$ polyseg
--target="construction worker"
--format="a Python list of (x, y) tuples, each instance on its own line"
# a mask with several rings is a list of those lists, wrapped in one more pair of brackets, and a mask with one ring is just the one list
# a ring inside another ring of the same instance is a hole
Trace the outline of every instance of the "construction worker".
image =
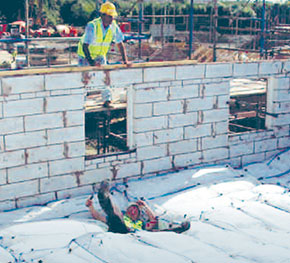
[(80, 66), (93, 66), (107, 64), (106, 55), (110, 48), (112, 41), (116, 43), (123, 59), (123, 63), (129, 65), (126, 53), (126, 50), (123, 43), (124, 37), (119, 27), (114, 19), (117, 15), (116, 9), (114, 4), (108, 2), (101, 4), (100, 13), (100, 17), (95, 19), (87, 24), (85, 31), (85, 33), (82, 37), (78, 45), (78, 49), (79, 63)]

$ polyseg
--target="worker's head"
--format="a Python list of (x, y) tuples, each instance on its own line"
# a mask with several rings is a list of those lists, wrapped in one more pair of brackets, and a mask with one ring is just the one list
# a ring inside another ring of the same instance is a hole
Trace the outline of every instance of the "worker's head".
[(102, 20), (105, 27), (109, 26), (112, 22), (115, 16), (116, 17), (118, 15), (116, 11), (115, 5), (110, 2), (106, 2), (102, 4), (100, 10)]
[(138, 205), (136, 204), (132, 204), (127, 208), (126, 212), (127, 216), (129, 216), (133, 221), (134, 219), (134, 221), (139, 219), (140, 217), (140, 210)]

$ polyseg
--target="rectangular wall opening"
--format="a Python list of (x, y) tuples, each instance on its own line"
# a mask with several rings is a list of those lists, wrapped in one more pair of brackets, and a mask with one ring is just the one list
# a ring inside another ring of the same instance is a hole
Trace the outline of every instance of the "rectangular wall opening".
[(266, 129), (265, 121), (266, 109), (267, 83), (267, 79), (235, 79), (230, 82), (230, 109), (229, 132), (232, 133), (241, 133), (253, 131), (258, 131)]

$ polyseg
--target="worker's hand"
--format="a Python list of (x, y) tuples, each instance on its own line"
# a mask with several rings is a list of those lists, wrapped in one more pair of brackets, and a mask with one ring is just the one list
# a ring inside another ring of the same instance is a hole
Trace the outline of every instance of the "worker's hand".
[(87, 199), (85, 204), (87, 207), (91, 207), (93, 205), (93, 201), (89, 198), (90, 199)]
[(146, 205), (145, 201), (141, 200), (139, 200), (135, 203), (138, 204), (140, 206), (146, 206)]

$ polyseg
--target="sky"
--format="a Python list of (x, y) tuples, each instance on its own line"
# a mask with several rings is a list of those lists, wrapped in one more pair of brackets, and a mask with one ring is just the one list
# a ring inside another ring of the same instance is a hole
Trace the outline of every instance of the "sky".
[[(258, 262), (263, 263), (283, 263), (290, 262), (290, 196), (289, 192), (290, 158), (290, 150), (279, 153), (263, 163), (252, 163), (240, 169), (234, 169), (228, 165), (217, 165), (198, 167), (177, 172), (129, 180), (127, 185), (119, 183), (112, 184), (111, 192), (116, 203), (123, 209), (131, 202), (143, 197), (158, 215), (163, 226), (172, 221), (175, 225), (185, 220), (191, 221), (191, 228), (184, 233), (162, 232), (155, 233), (144, 231), (126, 234), (108, 233), (106, 225), (93, 219), (84, 204), (88, 195), (52, 202), (44, 206), (36, 206), (0, 213), (0, 263), (12, 262), (85, 263), (89, 262), (148, 263), (155, 262), (238, 263)], [(96, 208), (100, 209), (96, 196), (94, 202)]]

